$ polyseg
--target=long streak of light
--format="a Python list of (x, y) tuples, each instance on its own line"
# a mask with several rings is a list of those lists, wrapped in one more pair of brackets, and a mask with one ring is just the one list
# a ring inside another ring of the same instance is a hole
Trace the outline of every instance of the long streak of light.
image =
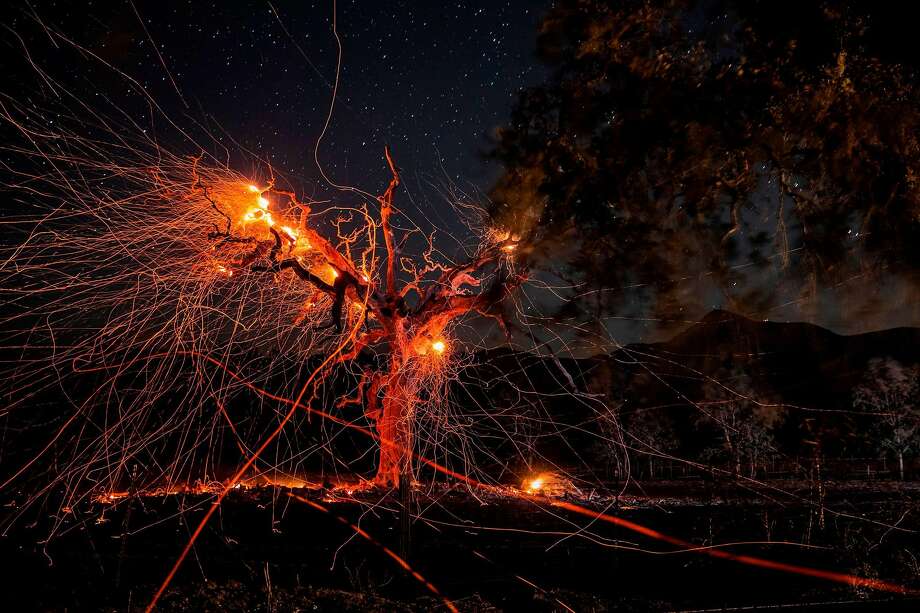
[(365, 530), (339, 515), (333, 513), (327, 508), (315, 502), (303, 497), (289, 492), (289, 496), (315, 509), (331, 515), (370, 543), (378, 547), (388, 556), (433, 594), (441, 599), (449, 610), (455, 613), (459, 613), (455, 605), (440, 592), (431, 582), (426, 579), (403, 558), (386, 546), (381, 543)]
[[(919, 593), (903, 586), (886, 581), (780, 562), (748, 555), (737, 554), (719, 549), (700, 547), (682, 539), (661, 532), (632, 521), (562, 500), (536, 494), (528, 494), (527, 498), (539, 503), (559, 508), (600, 521), (606, 522), (656, 540), (680, 547), (689, 552), (697, 552), (714, 558), (728, 560), (748, 565), (802, 576), (806, 576), (857, 587), (863, 587), (886, 592), (913, 595)], [(481, 482), (461, 473), (449, 469), (432, 460), (414, 454), (418, 461), (441, 473), (457, 479), (471, 486), (489, 491), (495, 491), (496, 487)], [(301, 404), (299, 398), (295, 401), (281, 399), (292, 406), (289, 417), (298, 407), (370, 436), (382, 444), (388, 444), (365, 428), (347, 422), (324, 411)], [(176, 571), (190, 549), (189, 544), (148, 609), (152, 611), (152, 606)], [(216, 507), (212, 508), (194, 535), (195, 539)], [(215, 359), (210, 362), (220, 364)], [(261, 391), (254, 387), (254, 391)]]

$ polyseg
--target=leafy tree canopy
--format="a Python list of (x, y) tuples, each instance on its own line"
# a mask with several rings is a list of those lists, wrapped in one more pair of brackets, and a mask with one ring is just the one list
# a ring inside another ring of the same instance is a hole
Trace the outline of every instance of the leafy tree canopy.
[(920, 246), (920, 110), (913, 31), (896, 3), (848, 2), (832, 4), (767, 0), (684, 0), (644, 1), (562, 0), (546, 15), (539, 33), (538, 54), (553, 69), (546, 83), (522, 92), (509, 125), (499, 130), (492, 154), (506, 167), (492, 193), (494, 221), (527, 239), (531, 259), (556, 264), (558, 273), (607, 292), (584, 292), (598, 312), (624, 308), (624, 288), (641, 287), (641, 305), (660, 317), (673, 317), (688, 307), (711, 308), (715, 303), (748, 313), (765, 312), (783, 303), (814, 304), (824, 289), (885, 277), (916, 291)]

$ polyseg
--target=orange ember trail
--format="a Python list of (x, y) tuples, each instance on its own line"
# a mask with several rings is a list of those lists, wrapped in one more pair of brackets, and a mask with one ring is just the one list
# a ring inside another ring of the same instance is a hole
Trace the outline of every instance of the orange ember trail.
[(752, 556), (736, 554), (718, 549), (701, 549), (689, 542), (646, 527), (628, 520), (592, 510), (564, 501), (548, 499), (549, 504), (583, 515), (622, 527), (637, 533), (693, 551), (698, 551), (715, 558), (730, 560), (753, 566), (822, 579), (843, 584), (894, 593), (916, 595), (920, 592), (892, 583), (880, 580), (779, 562)]
[[(571, 613), (575, 613), (575, 611), (561, 600), (555, 597), (548, 591), (526, 578), (518, 574), (514, 573), (512, 576), (529, 587), (551, 598), (567, 611)], [(472, 554), (481, 559), (495, 566), (499, 566), (498, 564), (477, 550), (472, 550)]]
[[(568, 502), (537, 494), (528, 494), (528, 498), (578, 514), (618, 526), (647, 537), (715, 558), (728, 560), (752, 566), (821, 579), (842, 584), (898, 594), (915, 595), (919, 592), (894, 583), (837, 572), (778, 562), (753, 556), (737, 554), (717, 549), (702, 549), (687, 541), (663, 533), (635, 522)], [(379, 442), (382, 446), (395, 445), (393, 442), (381, 439), (372, 431), (315, 408), (300, 403), (310, 381), (325, 367), (325, 362), (314, 372), (295, 401), (271, 394), (251, 384), (246, 384), (250, 389), (267, 397), (292, 406), (279, 426), (221, 492), (195, 531), (182, 553), (146, 610), (150, 613), (188, 554), (205, 525), (230, 489), (281, 430), (299, 408), (360, 432)], [(455, 478), (471, 486), (491, 491), (496, 488), (454, 471), (416, 453), (410, 452), (415, 459), (441, 473)], [(229, 376), (242, 381), (241, 377), (218, 360), (205, 356), (201, 356), (225, 371)]]
[[(361, 325), (360, 320), (350, 331), (348, 336), (339, 345), (311, 374), (302, 387), (290, 410), (287, 412), (274, 431), (270, 434), (247, 460), (244, 464), (222, 489), (191, 536), (187, 544), (157, 591), (146, 609), (147, 613), (153, 611), (159, 599), (170, 583), (183, 562), (188, 555), (204, 528), (227, 494), (257, 460), (264, 451), (281, 432), (296, 412), (307, 390), (314, 380), (328, 365), (340, 353), (353, 341)], [(368, 299), (365, 295), (365, 304)]]
[(408, 562), (389, 548), (381, 543), (363, 529), (358, 526), (353, 524), (343, 517), (333, 513), (327, 508), (315, 502), (308, 499), (289, 492), (289, 496), (316, 509), (333, 516), (340, 522), (349, 527), (366, 540), (380, 549), (427, 589), (436, 596), (441, 598), (447, 608), (454, 613), (459, 613), (457, 608), (449, 599), (442, 595), (436, 587), (415, 570), (411, 566)]
[[(399, 555), (331, 507), (294, 493), (307, 484), (295, 474), (321, 459), (325, 477), (328, 457), (391, 502), (399, 490), (404, 547), (408, 551), (413, 478), (420, 476), (472, 499), (484, 491), (498, 498), (505, 513), (519, 507), (533, 518), (550, 517), (555, 530), (537, 531), (508, 519), (508, 526), (481, 529), (585, 538), (600, 547), (642, 550), (613, 540), (625, 535), (656, 555), (698, 553), (736, 564), (862, 588), (912, 596), (920, 592), (892, 582), (745, 555), (755, 543), (699, 545), (618, 516), (629, 512), (581, 494), (566, 474), (533, 473), (512, 486), (476, 461), (507, 467), (537, 457), (552, 429), (576, 453), (567, 432), (589, 435), (619, 460), (639, 454), (668, 461), (699, 465), (625, 429), (613, 379), (595, 366), (615, 368), (621, 351), (635, 364), (624, 376), (652, 382), (727, 430), (749, 410), (758, 412), (758, 432), (776, 431), (788, 410), (812, 411), (782, 403), (749, 372), (766, 351), (748, 348), (717, 371), (679, 360), (686, 352), (633, 353), (576, 317), (563, 321), (544, 310), (527, 285), (554, 300), (608, 299), (544, 268), (556, 255), (570, 256), (581, 226), (546, 226), (542, 212), (516, 194), (516, 183), (498, 186), (509, 202), (479, 202), (448, 178), (443, 188), (430, 183), (457, 213), (459, 226), (430, 214), (408, 193), (411, 208), (401, 210), (396, 195), (407, 188), (388, 145), (382, 150), (390, 176), (381, 194), (334, 182), (322, 165), (344, 65), (335, 0), (330, 20), (337, 50), (334, 82), (322, 130), (313, 144), (313, 160), (325, 184), (314, 186), (324, 201), (290, 191), (303, 179), (276, 174), (267, 155), (213, 141), (227, 156), (211, 152), (209, 121), (184, 131), (138, 80), (27, 11), (55, 47), (66, 46), (125, 84), (132, 104), (124, 109), (104, 91), (71, 90), (33, 62), (32, 36), (17, 37), (46, 97), (2, 95), (0, 122), (7, 126), (0, 184), (14, 205), (0, 222), (11, 239), (0, 241), (0, 344), (11, 357), (0, 360), (0, 416), (21, 405), (25, 427), (43, 438), (21, 437), (26, 455), (0, 479), (0, 491), (12, 490), (2, 532), (59, 499), (61, 512), (48, 515), (51, 536), (80, 527), (78, 502), (118, 505), (117, 501), (194, 492), (200, 521), (170, 547), (179, 552), (145, 607), (153, 612), (231, 490), (260, 483), (287, 488), (287, 496), (330, 515), (383, 552), (454, 612), (458, 607)], [(747, 455), (725, 436), (736, 462), (736, 486), (757, 482), (760, 445)], [(346, 447), (359, 461), (340, 456), (330, 434), (348, 434), (340, 425), (369, 437)], [(137, 6), (128, 2), (183, 105), (184, 99)], [(669, 326), (694, 324), (680, 319), (624, 317), (621, 323)], [(567, 610), (572, 609), (526, 577), (501, 570)], [(781, 180), (777, 225), (785, 229), (784, 198), (796, 195)], [(675, 382), (680, 372), (704, 398), (697, 403)], [(230, 164), (248, 158), (260, 175), (244, 176)], [(475, 377), (482, 385), (479, 393), (454, 399)], [(376, 460), (376, 477), (354, 472), (366, 460)], [(143, 123), (130, 111), (139, 99), (150, 108)], [(729, 424), (706, 406), (733, 406)], [(570, 396), (572, 409), (555, 415), (558, 395)], [(25, 432), (17, 418), (5, 420), (5, 432)], [(274, 6), (269, 11), (304, 57)], [(838, 512), (850, 520), (880, 525), (881, 520)], [(739, 470), (744, 454), (752, 457), (749, 479)], [(494, 214), (513, 200), (528, 209)], [(497, 373), (472, 368), (481, 355)], [(490, 330), (469, 325), (468, 316), (488, 321)], [(772, 258), (798, 251), (786, 241)], [(576, 452), (580, 465), (592, 470), (595, 461)], [(721, 383), (722, 375), (738, 382), (738, 392)], [(765, 482), (755, 495), (783, 489)], [(816, 446), (815, 475), (826, 454)], [(434, 509), (437, 494), (418, 493)], [(506, 336), (506, 346), (493, 340), (493, 328)], [(433, 239), (449, 228), (447, 247)], [(889, 415), (855, 406), (855, 414)], [(527, 390), (521, 381), (545, 378)], [(196, 580), (188, 568), (179, 583)], [(787, 559), (811, 563), (804, 553)], [(721, 562), (704, 563), (715, 574)], [(177, 143), (174, 153), (159, 143)], [(730, 271), (749, 265), (738, 259)]]
[[(893, 593), (917, 595), (920, 591), (910, 590), (903, 586), (885, 581), (779, 562), (747, 555), (736, 554), (717, 549), (702, 549), (687, 541), (663, 533), (634, 522), (568, 502), (537, 494), (529, 494), (530, 497), (584, 516), (619, 526), (644, 536), (717, 558), (730, 560), (748, 565), (817, 578), (839, 583)], [(487, 485), (449, 470), (428, 459), (416, 456), (419, 460), (437, 470), (456, 477), (473, 486), (492, 489)]]

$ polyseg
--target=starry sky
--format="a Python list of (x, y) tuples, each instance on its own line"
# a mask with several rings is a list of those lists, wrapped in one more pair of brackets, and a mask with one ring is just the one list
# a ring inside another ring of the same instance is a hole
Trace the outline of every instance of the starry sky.
[[(260, 184), (269, 178), (269, 164), (283, 186), (311, 199), (345, 201), (351, 196), (327, 184), (313, 155), (320, 135), (319, 159), (324, 173), (335, 183), (354, 186), (371, 193), (382, 193), (390, 177), (384, 157), (384, 145), (390, 146), (403, 178), (396, 204), (405, 216), (396, 225), (410, 221), (427, 233), (438, 231), (438, 246), (447, 257), (458, 256), (474, 243), (468, 224), (456, 208), (457, 201), (482, 203), (502, 168), (486, 156), (497, 128), (508, 122), (519, 91), (546, 80), (548, 68), (536, 59), (536, 37), (541, 18), (552, 0), (465, 1), (399, 0), (375, 3), (368, 0), (110, 0), (75, 3), (68, 0), (15, 0), (0, 7), (0, 23), (9, 26), (8, 35), (0, 40), (7, 66), (3, 89), (43, 108), (60, 108), (60, 87), (109, 117), (128, 118), (172, 153), (196, 156), (203, 148)], [(335, 83), (339, 49), (333, 30), (333, 14), (341, 44), (341, 63), (333, 115), (324, 133)], [(55, 123), (55, 112), (42, 112), (44, 121)], [(74, 44), (58, 44), (60, 34)], [(52, 86), (35, 69), (36, 65), (51, 80)], [(184, 139), (175, 125), (194, 137)], [(420, 248), (409, 243), (405, 252)]]
[[(338, 46), (333, 31), (333, 14), (343, 50), (334, 111), (319, 148), (319, 160), (331, 180), (380, 194), (389, 178), (383, 155), (384, 145), (390, 145), (404, 180), (396, 202), (403, 212), (426, 231), (439, 230), (444, 252), (457, 254), (469, 234), (453, 205), (459, 199), (481, 202), (502, 169), (484, 155), (497, 128), (507, 123), (518, 91), (546, 80), (549, 71), (535, 56), (538, 25), (553, 0), (397, 0), (386, 2), (363, 0), (89, 0), (13, 0), (0, 5), (0, 23), (9, 27), (0, 41), (5, 65), (3, 92), (40, 104), (57, 96), (32, 66), (37, 65), (56, 83), (95, 106), (98, 100), (156, 133), (158, 142), (176, 153), (194, 155), (202, 143), (214, 154), (257, 182), (267, 178), (269, 165), (299, 194), (318, 199), (347, 198), (322, 178), (313, 153), (326, 121), (336, 81)], [(794, 312), (788, 318), (812, 320), (846, 333), (884, 327), (894, 321), (886, 310), (882, 323), (862, 317), (853, 327), (848, 319), (830, 311), (811, 315)], [(613, 335), (624, 342), (650, 337), (656, 325), (624, 314), (611, 325)], [(196, 136), (193, 143), (169, 133), (169, 120)], [(86, 51), (54, 42), (49, 29), (67, 37)], [(135, 80), (162, 109), (159, 114), (128, 80)], [(908, 312), (896, 321), (913, 325), (916, 312), (907, 300)], [(718, 292), (712, 292), (711, 308), (722, 306)]]
[[(24, 50), (80, 93), (105, 94), (144, 123), (150, 105), (127, 89), (114, 68), (138, 80), (174, 121), (184, 126), (199, 125), (233, 152), (250, 151), (234, 162), (254, 165), (254, 156), (268, 161), (303, 194), (320, 197), (326, 192), (312, 153), (326, 119), (336, 75), (337, 45), (332, 30), (333, 0), (299, 1), (123, 1), (115, 2), (35, 2), (6, 8), (6, 19), (23, 39), (6, 41), (11, 58)], [(325, 171), (335, 182), (352, 184), (375, 193), (388, 177), (382, 154), (385, 143), (393, 149), (413, 205), (425, 208), (450, 230), (451, 221), (442, 196), (451, 188), (470, 194), (485, 191), (499, 172), (483, 155), (496, 128), (506, 122), (519, 89), (542, 81), (545, 69), (534, 56), (537, 25), (550, 0), (436, 2), (427, 0), (382, 2), (339, 0), (336, 7), (337, 27), (342, 42), (342, 64), (335, 110), (319, 154)], [(57, 29), (111, 64), (112, 68), (50, 44), (42, 26)], [(265, 172), (256, 168), (240, 168), (244, 172)]]

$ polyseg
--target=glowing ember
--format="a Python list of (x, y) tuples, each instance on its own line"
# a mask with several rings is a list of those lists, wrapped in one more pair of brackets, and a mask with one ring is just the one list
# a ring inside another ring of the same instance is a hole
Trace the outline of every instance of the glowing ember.
[(522, 482), (521, 489), (527, 493), (556, 498), (569, 495), (580, 496), (581, 492), (574, 484), (571, 480), (561, 474), (550, 472), (544, 472), (532, 477), (529, 477)]
[[(235, 473), (225, 481), (156, 486), (146, 482), (154, 476), (139, 474), (130, 491), (89, 491), (95, 501), (109, 505), (133, 496), (185, 493), (215, 496), (174, 567), (178, 568), (228, 492), (249, 487), (246, 477), (279, 438), (293, 432), (300, 416), (337, 373), (348, 369), (361, 377), (342, 404), (361, 407), (371, 424), (360, 430), (372, 435), (379, 450), (374, 484), (394, 488), (415, 469), (414, 440), (430, 417), (448, 418), (447, 384), (458, 375), (445, 330), (470, 315), (479, 315), (506, 324), (501, 302), (526, 281), (526, 275), (503, 265), (501, 248), (491, 243), (480, 245), (467, 261), (443, 261), (432, 237), (417, 228), (390, 225), (395, 191), (401, 180), (388, 149), (384, 152), (392, 177), (376, 206), (342, 207), (329, 225), (311, 223), (339, 207), (313, 211), (320, 202), (301, 202), (295, 194), (256, 184), (222, 166), (209, 165), (206, 158), (181, 158), (158, 149), (120, 161), (118, 182), (126, 192), (116, 199), (105, 189), (75, 199), (88, 207), (76, 224), (60, 206), (60, 236), (52, 243), (28, 243), (15, 256), (22, 261), (0, 275), (0, 280), (73, 278), (73, 284), (53, 287), (62, 295), (50, 302), (28, 301), (40, 307), (29, 318), (57, 312), (58, 300), (73, 301), (72, 318), (97, 310), (100, 323), (116, 313), (114, 322), (54, 359), (89, 372), (107, 370), (110, 364), (129, 364), (144, 374), (145, 386), (127, 386), (123, 415), (99, 436), (100, 450), (119, 440), (125, 454), (171, 449), (175, 459), (172, 472), (180, 471), (194, 441), (205, 440), (210, 431), (186, 437), (187, 426), (196, 423), (204, 405), (195, 400), (162, 416), (163, 423), (137, 428), (158, 415), (163, 395), (187, 366), (199, 377), (210, 414), (236, 436), (243, 456)], [(253, 347), (283, 352), (283, 361), (266, 360), (266, 368), (325, 358), (288, 393), (278, 395), (258, 387), (233, 370), (250, 363)], [(248, 442), (225, 406), (243, 387), (283, 404), (276, 426), (258, 442)], [(74, 157), (74, 175), (112, 173), (108, 165)], [(73, 463), (93, 465), (107, 455), (89, 445)], [(407, 236), (428, 239), (413, 259), (403, 247)], [(98, 404), (85, 409), (105, 415), (110, 395), (97, 392)], [(69, 181), (54, 186), (68, 202), (73, 198)], [(128, 477), (107, 466), (112, 483), (128, 483)], [(354, 367), (361, 353), (376, 353), (375, 359)], [(114, 218), (133, 220), (131, 225), (113, 229)], [(153, 605), (173, 575), (172, 571), (153, 600)], [(342, 425), (352, 426), (353, 414)], [(331, 413), (323, 418), (338, 423)]]
[[(539, 414), (517, 414), (515, 399), (493, 393), (480, 411), (466, 405), (453, 410), (451, 392), (470, 378), (452, 358), (472, 358), (475, 353), (457, 350), (453, 326), (472, 314), (492, 319), (505, 332), (539, 318), (504, 307), (529, 274), (524, 256), (537, 246), (535, 235), (486, 228), (463, 260), (454, 262), (439, 250), (426, 222), (420, 227), (394, 206), (394, 191), (401, 182), (389, 151), (384, 152), (393, 178), (380, 196), (331, 182), (319, 164), (320, 139), (313, 156), (326, 182), (371, 198), (354, 198), (346, 205), (305, 199), (275, 188), (274, 172), (262, 188), (209, 155), (191, 158), (170, 154), (149, 138), (124, 139), (95, 122), (89, 135), (45, 124), (45, 114), (4, 97), (2, 122), (28, 138), (29, 148), (4, 143), (5, 154), (20, 151), (31, 158), (17, 177), (0, 182), (5, 190), (22, 189), (36, 215), (17, 212), (3, 223), (25, 238), (22, 245), (4, 243), (0, 269), (4, 300), (5, 348), (19, 349), (11, 386), (23, 392), (22, 405), (35, 398), (65, 372), (89, 372), (86, 399), (62, 404), (70, 413), (48, 423), (60, 429), (48, 445), (13, 475), (35, 476), (39, 467), (49, 467), (47, 490), (75, 502), (87, 496), (106, 506), (139, 496), (200, 495), (194, 509), (208, 508), (148, 608), (152, 609), (229, 491), (261, 487), (314, 488), (330, 502), (352, 495), (358, 487), (329, 487), (290, 477), (248, 477), (259, 469), (274, 474), (290, 466), (307, 466), (314, 449), (349, 467), (323, 439), (318, 444), (299, 416), (316, 417), (324, 433), (346, 428), (362, 433), (379, 450), (377, 473), (367, 484), (397, 487), (434, 468), (454, 481), (489, 492), (499, 490), (454, 470), (480, 471), (478, 436), (494, 437), (507, 417), (524, 426), (544, 420)], [(560, 509), (704, 555), (860, 586), (886, 585), (696, 546), (626, 520), (573, 504), (581, 493), (564, 474), (545, 472), (524, 477), (519, 488), (499, 488), (529, 499), (530, 506)], [(231, 442), (240, 450), (234, 475), (224, 481), (195, 480), (185, 475), (225, 456)], [(503, 358), (496, 381), (509, 384), (533, 373), (528, 356), (516, 365)], [(344, 518), (338, 520), (378, 547), (437, 596), (439, 592), (401, 558)], [(555, 363), (585, 407), (612, 409), (577, 387), (558, 358)], [(342, 389), (343, 399), (327, 414), (324, 394)], [(516, 442), (529, 454), (537, 443), (531, 436)], [(96, 490), (96, 482), (131, 488), (127, 491)], [(436, 465), (427, 455), (449, 458), (451, 468)], [(149, 486), (158, 475), (170, 475), (167, 485)], [(329, 512), (310, 500), (293, 497), (318, 511)], [(50, 347), (46, 365), (39, 360), (44, 343)], [(263, 414), (272, 419), (270, 429), (255, 419)], [(32, 176), (41, 163), (55, 171)], [(62, 442), (74, 439), (69, 457)]]
[(292, 242), (296, 242), (298, 236), (298, 232), (294, 229), (288, 226), (281, 226), (281, 229), (289, 239), (290, 238)]

